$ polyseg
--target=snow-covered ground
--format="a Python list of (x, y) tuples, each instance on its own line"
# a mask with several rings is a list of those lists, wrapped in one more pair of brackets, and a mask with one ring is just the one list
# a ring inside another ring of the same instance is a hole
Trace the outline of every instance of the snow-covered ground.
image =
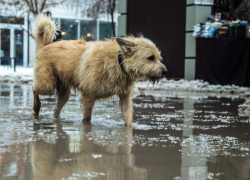
[(207, 82), (205, 82), (202, 80), (194, 80), (190, 81), (182, 79), (180, 80), (171, 80), (163, 79), (156, 84), (141, 82), (137, 83), (135, 87), (140, 90), (175, 90), (186, 91), (205, 92), (212, 92), (223, 93), (240, 94), (246, 96), (250, 96), (250, 91), (249, 93), (250, 88), (246, 87), (242, 87), (234, 85), (228, 85), (224, 86), (220, 85), (211, 85)]
[(12, 82), (27, 83), (31, 83), (33, 80), (33, 68), (16, 67), (16, 72), (12, 71), (14, 70), (6, 67), (0, 66), (0, 82)]
[[(196, 80), (190, 81), (182, 79), (177, 81), (175, 80), (170, 80), (164, 79), (153, 85), (152, 83), (144, 82), (140, 82), (135, 85), (135, 89), (140, 91), (149, 90), (176, 90), (185, 91), (206, 92), (211, 92), (226, 93), (239, 94), (246, 97), (250, 96), (250, 88), (246, 87), (241, 87), (234, 85), (228, 85), (224, 86), (220, 85), (211, 85), (207, 82), (205, 82), (201, 80)], [(19, 67), (16, 68), (16, 72), (13, 71), (13, 69), (8, 69), (5, 67), (0, 66), (0, 82), (4, 82), (31, 83), (33, 80), (33, 68), (29, 68)]]
[(239, 109), (238, 110), (240, 115), (243, 116), (249, 116), (250, 118), (250, 98), (246, 98), (246, 100), (243, 104), (239, 105)]
[(177, 81), (175, 80), (168, 80), (164, 79), (159, 82), (159, 83), (155, 84), (155, 85), (143, 82), (137, 83), (135, 87), (136, 87), (135, 90), (143, 91), (148, 90), (163, 90), (182, 91), (199, 92), (203, 92), (210, 93), (208, 92), (215, 93), (220, 93), (232, 95), (237, 95), (242, 98), (244, 98), (247, 100), (241, 105), (239, 105), (238, 111), (241, 116), (249, 116), (250, 118), (250, 88), (248, 87), (242, 87), (234, 85), (228, 85), (224, 86), (220, 85), (212, 85), (207, 82), (205, 82), (202, 80), (195, 80), (189, 81), (182, 79)]

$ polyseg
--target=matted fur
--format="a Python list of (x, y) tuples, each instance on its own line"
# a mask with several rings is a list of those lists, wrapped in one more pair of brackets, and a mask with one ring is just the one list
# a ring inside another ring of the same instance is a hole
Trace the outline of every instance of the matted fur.
[[(64, 40), (52, 43), (52, 38), (55, 34), (55, 25), (53, 20), (49, 20), (45, 18), (38, 23), (42, 24), (48, 24), (43, 28), (37, 28), (36, 34), (40, 35), (44, 33), (44, 36), (38, 36), (37, 41), (39, 45), (34, 68), (34, 81), (33, 85), (34, 101), (34, 114), (38, 115), (40, 108), (40, 104), (39, 95), (53, 94), (56, 90), (57, 94), (57, 104), (54, 116), (58, 117), (62, 108), (69, 98), (71, 88), (78, 90), (82, 95), (84, 121), (90, 121), (92, 109), (95, 101), (101, 99), (105, 99), (116, 94), (120, 99), (121, 110), (127, 126), (132, 126), (132, 103), (131, 96), (134, 83), (140, 80), (150, 80), (154, 81), (164, 77), (163, 70), (166, 67), (160, 62), (161, 58), (160, 52), (152, 41), (141, 36), (136, 38), (132, 36), (128, 36), (124, 38), (118, 38), (111, 40), (89, 42), (85, 42), (83, 39), (66, 41)], [(117, 59), (119, 49), (124, 59), (123, 63), (129, 75), (128, 77), (122, 70)], [(149, 58), (153, 56), (155, 60), (150, 62)], [(50, 25), (47, 23), (53, 23)]]

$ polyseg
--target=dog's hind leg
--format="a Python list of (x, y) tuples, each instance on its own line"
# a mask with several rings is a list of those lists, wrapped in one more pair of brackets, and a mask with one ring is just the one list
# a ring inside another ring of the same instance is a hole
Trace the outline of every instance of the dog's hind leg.
[(57, 103), (56, 107), (54, 111), (54, 117), (58, 118), (60, 114), (61, 110), (68, 100), (70, 95), (70, 88), (60, 83), (58, 83), (57, 86)]
[(54, 82), (54, 77), (52, 68), (36, 60), (36, 63), (34, 69), (34, 73), (33, 84), (32, 89), (33, 87), (34, 103), (33, 114), (36, 115), (38, 115), (40, 110), (41, 104), (39, 99), (39, 95), (52, 95), (54, 92), (55, 83)]
[(83, 121), (87, 121), (85, 122), (91, 121), (91, 116), (93, 107), (96, 99), (94, 97), (88, 96), (84, 96), (83, 94), (82, 98), (83, 108), (83, 117), (84, 115)]
[(121, 95), (119, 96), (120, 100), (120, 104), (122, 115), (125, 121), (127, 127), (132, 127), (133, 121), (133, 117), (132, 119), (133, 113), (133, 106), (131, 96), (130, 94), (126, 95)]
[(38, 115), (40, 110), (41, 104), (39, 97), (39, 94), (35, 91), (33, 90), (34, 101), (33, 114), (34, 115)]

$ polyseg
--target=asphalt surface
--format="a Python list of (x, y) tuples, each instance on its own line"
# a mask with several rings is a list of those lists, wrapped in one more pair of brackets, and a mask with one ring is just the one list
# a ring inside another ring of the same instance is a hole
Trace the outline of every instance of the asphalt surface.
[(69, 101), (62, 111), (60, 118), (56, 119), (52, 116), (55, 105), (54, 97), (45, 96), (41, 98), (42, 106), (40, 115), (38, 119), (34, 118), (32, 114), (33, 95), (31, 85), (5, 84), (0, 84), (0, 179), (6, 180), (15, 179), (25, 179), (50, 180), (59, 179), (130, 180), (171, 180), (183, 179), (202, 180), (208, 179), (231, 180), (245, 180), (250, 179), (250, 122), (249, 117), (239, 117), (238, 112), (238, 105), (243, 103), (244, 99), (226, 94), (215, 94), (174, 91), (150, 91), (136, 92), (133, 99), (134, 105), (134, 128), (126, 128), (122, 119), (117, 98), (113, 98), (107, 101), (99, 102), (95, 104), (91, 123), (85, 124), (81, 123), (82, 117), (81, 106), (79, 102), (79, 95), (73, 93)]

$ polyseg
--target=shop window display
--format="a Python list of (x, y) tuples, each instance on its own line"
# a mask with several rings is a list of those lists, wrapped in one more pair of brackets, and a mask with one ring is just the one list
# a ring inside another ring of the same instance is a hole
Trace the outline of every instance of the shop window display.
[(112, 24), (107, 22), (100, 22), (99, 27), (99, 36), (100, 40), (103, 40), (105, 38), (111, 38), (113, 35), (112, 28)]
[(246, 37), (250, 37), (249, 31), (250, 11), (250, 1), (248, 0), (215, 0), (213, 7), (212, 15), (208, 15), (208, 19), (204, 22), (200, 22), (200, 23), (194, 26), (193, 36), (196, 37), (213, 38), (218, 37), (216, 38), (223, 37), (238, 37), (242, 38)]
[[(90, 41), (103, 40), (106, 38), (111, 38), (113, 37), (112, 24), (113, 23), (101, 21), (98, 23), (96, 22), (98, 21), (85, 20), (81, 20), (65, 19), (55, 18), (55, 21), (60, 25), (61, 35), (62, 39), (67, 40), (74, 40), (83, 37), (85, 41)], [(97, 29), (98, 24), (99, 24), (99, 31)], [(80, 26), (78, 29), (78, 22)], [(80, 29), (80, 32), (77, 31)], [(98, 34), (97, 35), (98, 31), (100, 33)], [(98, 36), (98, 35), (99, 35), (99, 39)], [(78, 36), (79, 34), (79, 38)]]
[(237, 19), (244, 20), (249, 22), (250, 20), (250, 1), (248, 0), (215, 0), (212, 14), (219, 13), (221, 13), (222, 19), (235, 20)]
[(61, 31), (62, 39), (67, 40), (74, 40), (78, 39), (77, 36), (77, 30), (78, 22), (77, 20), (69, 19), (60, 19)]
[(91, 21), (81, 20), (80, 23), (80, 36), (84, 38), (85, 41), (93, 41), (97, 40), (97, 22), (95, 21)]
[(240, 19), (245, 20), (249, 22), (250, 20), (250, 1), (248, 0), (231, 0), (232, 4), (232, 9), (233, 9), (232, 13), (232, 17), (235, 19)]
[(201, 79), (212, 84), (230, 85), (234, 84), (239, 85), (249, 84), (250, 80), (250, 60), (249, 56), (250, 50), (250, 33), (249, 29), (250, 15), (250, 0), (215, 0), (214, 2), (212, 14), (208, 15), (208, 19), (194, 26), (193, 36), (197, 37), (196, 42), (196, 61), (195, 68), (196, 66), (195, 77), (197, 79)]

